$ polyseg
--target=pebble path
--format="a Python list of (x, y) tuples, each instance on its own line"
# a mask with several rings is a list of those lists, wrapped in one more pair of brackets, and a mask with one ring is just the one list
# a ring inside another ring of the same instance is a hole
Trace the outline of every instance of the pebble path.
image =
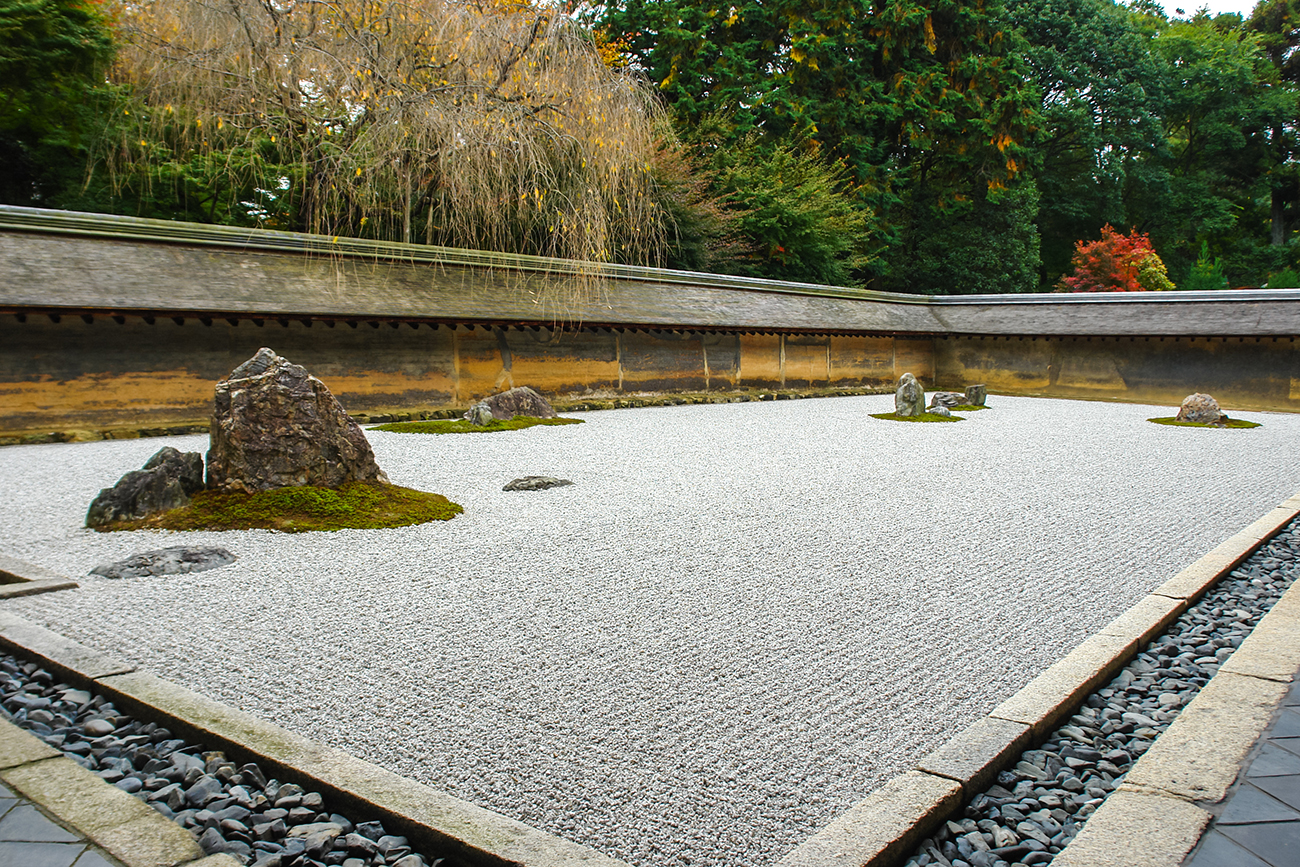
[(58, 681), (48, 670), (9, 655), (0, 655), (0, 714), (76, 762), (189, 830), (207, 854), (227, 853), (245, 865), (257, 867), (454, 867), (451, 861), (413, 852), (406, 837), (387, 833), (381, 821), (357, 822), (326, 809), (321, 793), (266, 777), (255, 762), (238, 766), (219, 751), (204, 751), (201, 746), (173, 737), (168, 729), (121, 714), (102, 696)]
[(1046, 864), (1073, 838), (1158, 735), (1165, 731), (1300, 574), (1300, 522), (1294, 522), (1219, 582), (1103, 688), (1086, 698), (1081, 709), (1039, 748), (1024, 752), (1013, 769), (1000, 773), (996, 784), (969, 801), (960, 820), (948, 821), (939, 832), (921, 843), (904, 867), (1035, 867)]

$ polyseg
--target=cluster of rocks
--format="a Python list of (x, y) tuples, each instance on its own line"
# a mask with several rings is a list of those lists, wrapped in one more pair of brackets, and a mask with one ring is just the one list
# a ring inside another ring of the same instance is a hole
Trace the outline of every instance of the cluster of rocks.
[(462, 417), (475, 426), (485, 426), (497, 421), (509, 420), (517, 416), (524, 416), (538, 418), (554, 418), (558, 415), (548, 400), (532, 388), (523, 386), (490, 396), (476, 403)]
[(987, 399), (987, 387), (983, 384), (971, 385), (966, 388), (964, 393), (950, 392), (934, 392), (929, 408), (926, 408), (924, 388), (912, 373), (904, 373), (899, 379), (895, 393), (895, 414), (900, 417), (917, 417), (927, 413), (935, 415), (950, 416), (952, 407), (961, 406), (984, 406)]
[(86, 527), (100, 527), (115, 521), (141, 519), (151, 514), (189, 505), (193, 495), (204, 488), (251, 493), (283, 487), (310, 486), (337, 487), (351, 481), (389, 482), (385, 473), (379, 468), (365, 434), (323, 383), (265, 346), (216, 385), (205, 480), (203, 455), (164, 447), (139, 470), (127, 472), (113, 487), (101, 490), (87, 512)]
[(1300, 574), (1300, 522), (1295, 522), (1222, 580), (1141, 653), (1106, 686), (1088, 697), (1077, 713), (1038, 748), (1024, 752), (1013, 769), (1001, 772), (995, 785), (968, 802), (962, 818), (948, 821), (940, 831), (921, 843), (904, 867), (1032, 867), (1050, 863), (1156, 739), (1172, 722)]
[(453, 867), (450, 861), (414, 852), (405, 837), (388, 833), (380, 821), (357, 822), (327, 809), (322, 794), (266, 777), (256, 763), (237, 764), (218, 751), (206, 752), (154, 723), (143, 723), (121, 714), (103, 696), (59, 682), (46, 670), (8, 655), (0, 655), (0, 713), (76, 762), (189, 830), (207, 854), (227, 853), (245, 865), (257, 867)]
[(1203, 424), (1215, 427), (1222, 427), (1229, 419), (1212, 396), (1201, 393), (1195, 393), (1183, 399), (1175, 421)]

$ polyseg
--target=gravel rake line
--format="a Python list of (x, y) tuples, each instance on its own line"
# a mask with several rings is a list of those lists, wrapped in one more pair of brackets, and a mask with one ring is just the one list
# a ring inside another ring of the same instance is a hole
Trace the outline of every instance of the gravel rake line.
[(40, 665), (0, 653), (0, 714), (109, 783), (137, 798), (190, 831), (206, 854), (225, 853), (252, 867), (461, 867), (451, 860), (413, 852), (406, 837), (388, 834), (380, 821), (357, 822), (325, 808), (321, 794), (266, 777), (255, 762), (238, 766), (219, 751), (203, 751), (202, 746), (172, 737), (169, 729), (123, 715), (103, 696), (59, 681)]
[(1103, 688), (1090, 695), (1066, 725), (1061, 726), (1038, 748), (1023, 752), (1014, 768), (1000, 772), (996, 783), (970, 800), (961, 819), (949, 821), (916, 848), (903, 867), (1039, 867), (1049, 863), (1074, 837), (1109, 794), (1115, 790), (1136, 761), (1169, 726), (1300, 575), (1300, 520), (1293, 522), (1212, 587)]

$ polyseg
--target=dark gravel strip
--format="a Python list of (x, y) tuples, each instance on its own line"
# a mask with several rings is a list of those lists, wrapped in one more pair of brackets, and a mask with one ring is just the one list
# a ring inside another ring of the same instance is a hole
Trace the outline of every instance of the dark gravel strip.
[(1037, 749), (1025, 751), (1014, 769), (1000, 773), (996, 784), (969, 801), (962, 819), (950, 821), (917, 848), (904, 867), (1034, 867), (1046, 864), (1071, 840), (1138, 759), (1188, 704), (1293, 582), (1300, 576), (1300, 521), (1295, 521), (1219, 582), (1104, 687), (1087, 698), (1078, 712)]
[(204, 751), (201, 745), (189, 744), (154, 723), (144, 723), (119, 713), (106, 697), (62, 683), (39, 665), (0, 653), (0, 714), (123, 791), (130, 793), (191, 832), (207, 854), (228, 853), (244, 865), (272, 867), (456, 867), (451, 860), (413, 852), (405, 837), (389, 834), (379, 821), (357, 822), (326, 809), (321, 794), (266, 777), (255, 763), (238, 766), (220, 751)]

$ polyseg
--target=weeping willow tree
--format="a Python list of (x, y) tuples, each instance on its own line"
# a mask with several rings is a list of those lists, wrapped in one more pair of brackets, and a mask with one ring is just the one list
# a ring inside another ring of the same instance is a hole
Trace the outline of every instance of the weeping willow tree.
[(653, 97), (638, 80), (603, 63), (589, 34), (556, 9), (512, 2), (490, 4), (444, 0), (121, 0), (112, 20), (119, 45), (112, 80), (125, 96), (117, 121), (121, 130), (103, 160), (117, 189), (176, 184), (178, 178), (204, 177), (198, 192), (205, 218), (314, 232), (601, 261), (655, 264), (664, 247), (666, 226), (655, 200), (650, 170), (660, 118)]

